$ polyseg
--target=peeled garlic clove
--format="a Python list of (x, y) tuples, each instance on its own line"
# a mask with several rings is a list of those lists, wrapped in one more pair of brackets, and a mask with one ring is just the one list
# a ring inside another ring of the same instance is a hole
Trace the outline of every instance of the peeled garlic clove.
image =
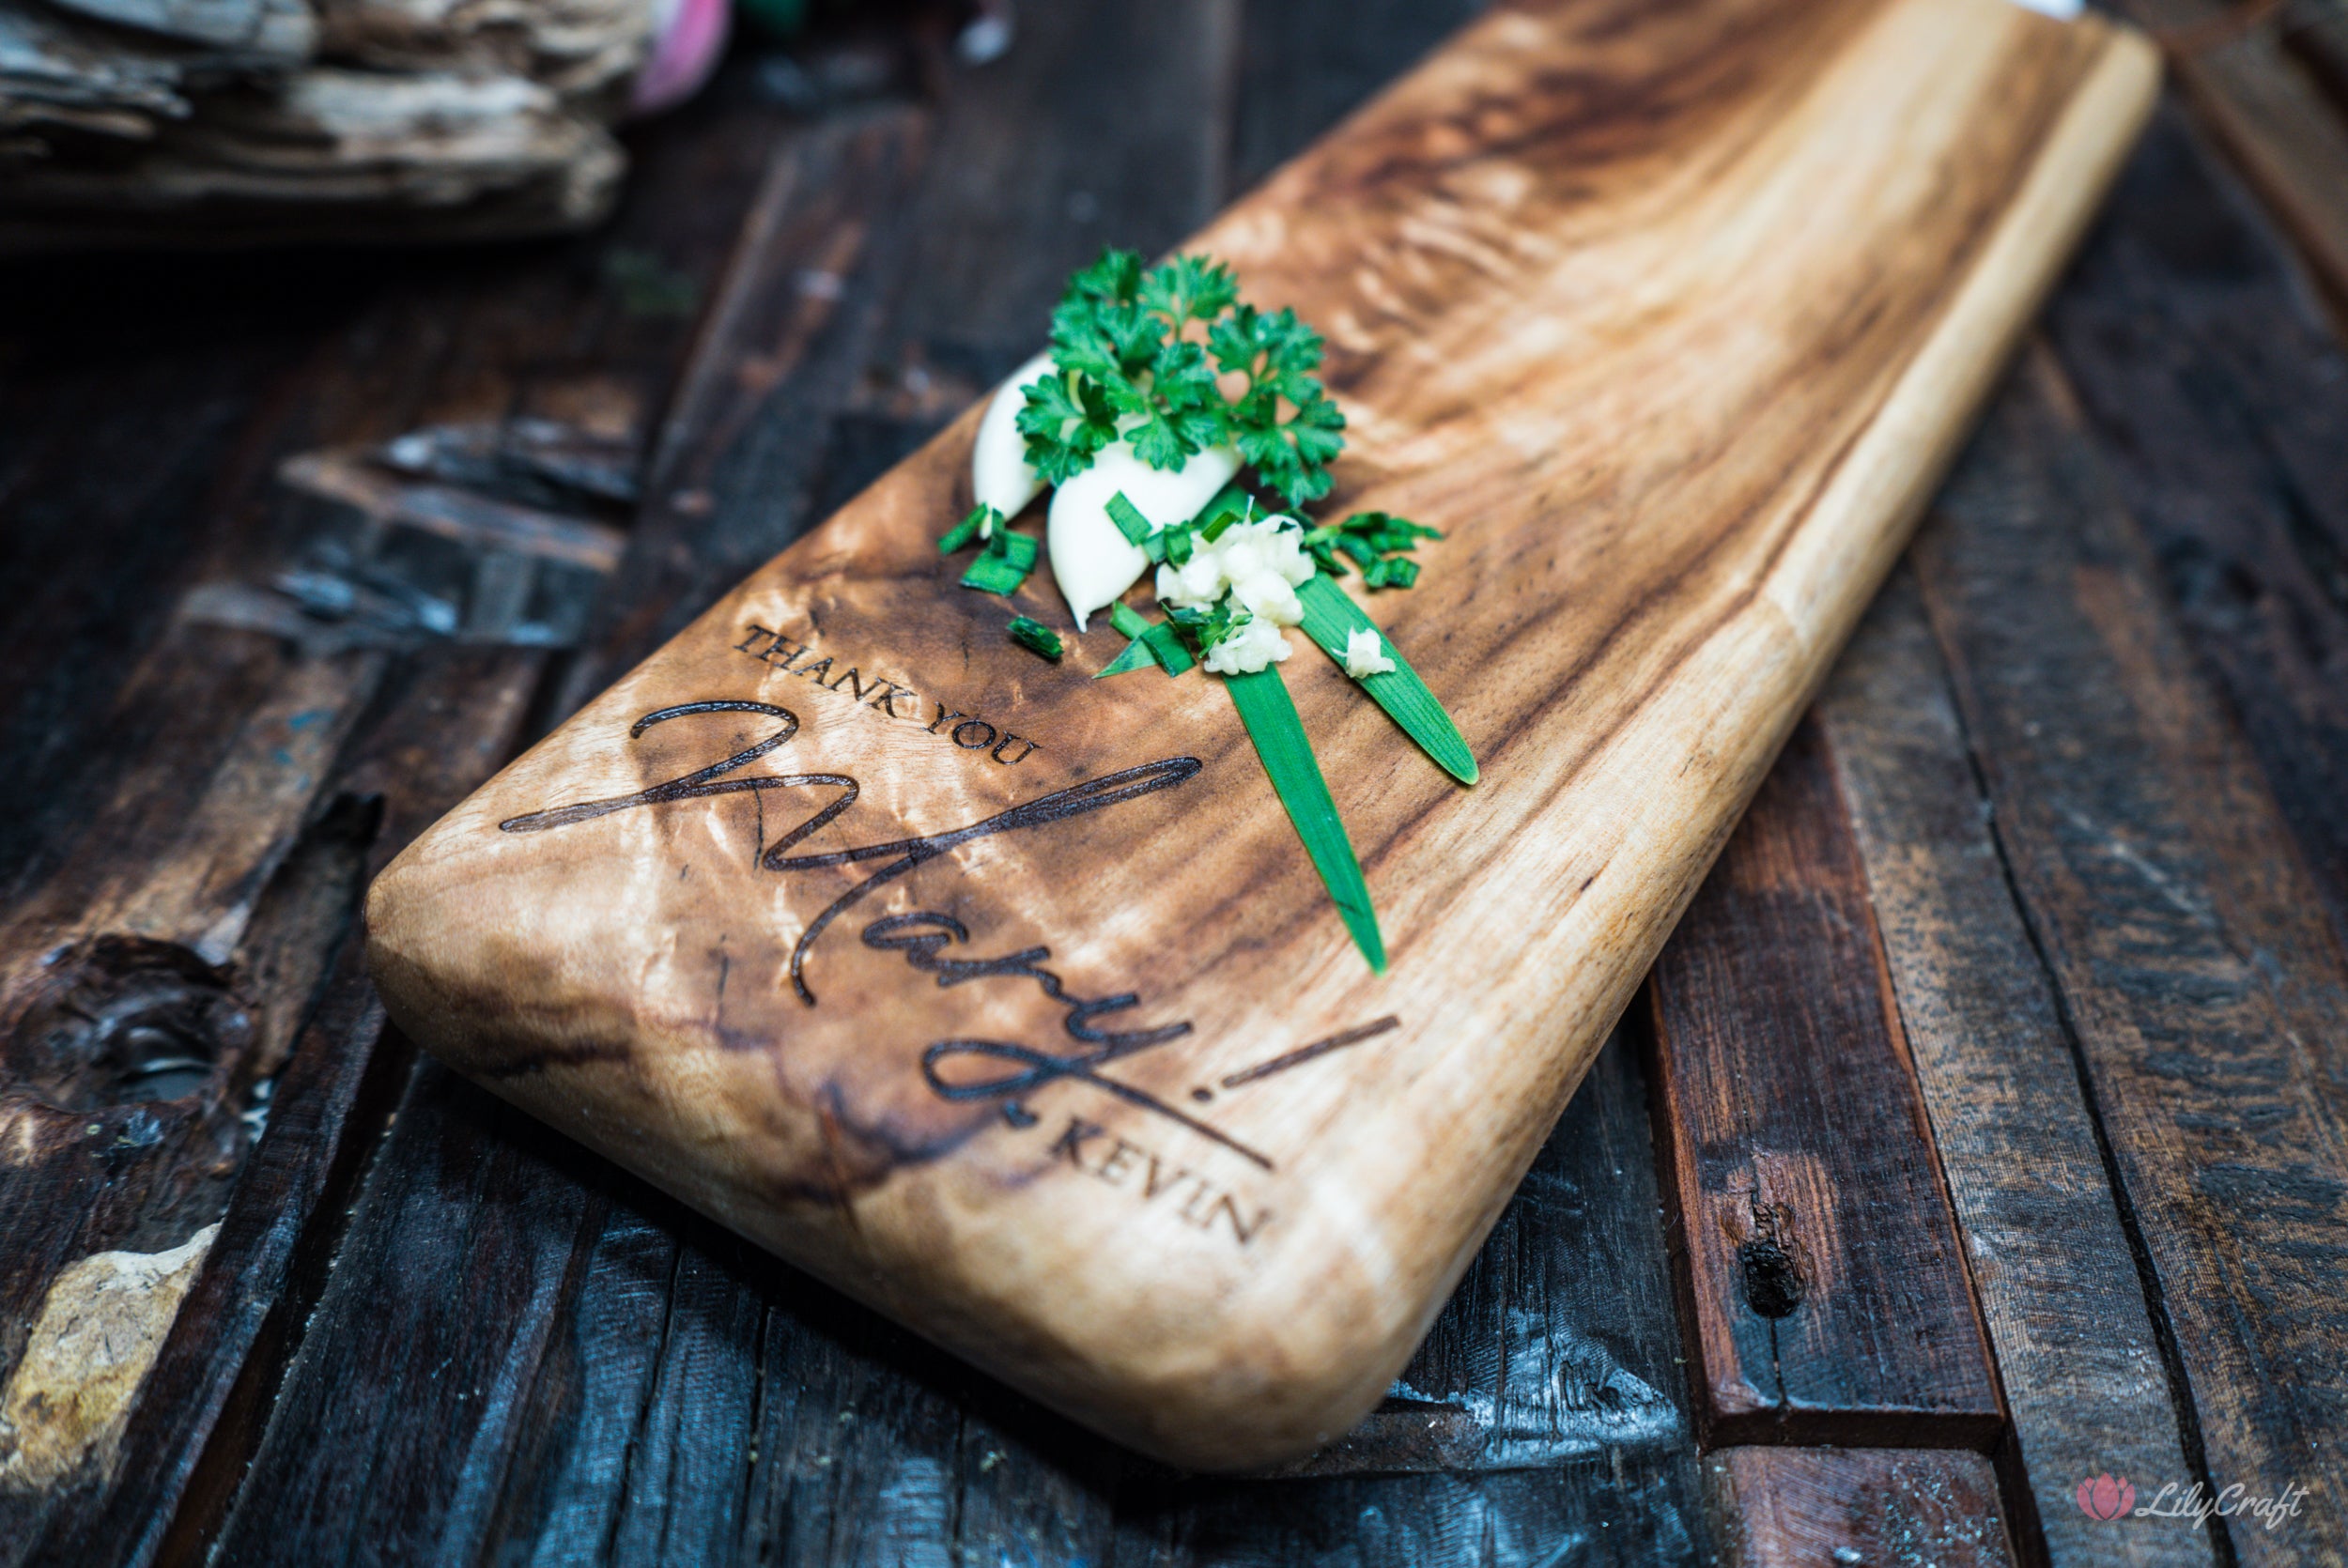
[(1046, 544), (1054, 576), (1082, 632), (1090, 614), (1117, 600), (1150, 566), (1146, 553), (1125, 538), (1106, 511), (1109, 500), (1120, 492), (1158, 528), (1189, 520), (1237, 473), (1241, 461), (1234, 448), (1220, 445), (1191, 455), (1180, 470), (1156, 469), (1141, 461), (1123, 439), (1102, 450), (1088, 469), (1057, 487), (1048, 513)]
[(995, 393), (982, 417), (972, 446), (973, 499), (978, 505), (991, 506), (1007, 519), (1018, 514), (1044, 487), (1042, 478), (1025, 458), (1025, 439), (1014, 423), (1025, 402), (1022, 389), (1053, 368), (1049, 351), (1026, 361)]

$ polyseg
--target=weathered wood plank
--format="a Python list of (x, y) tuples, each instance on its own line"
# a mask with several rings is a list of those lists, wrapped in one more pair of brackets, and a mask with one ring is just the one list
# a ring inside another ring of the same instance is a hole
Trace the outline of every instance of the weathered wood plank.
[(2268, 9), (2227, 6), (2217, 0), (2124, 0), (2123, 9), (2160, 38), (2187, 98), (2294, 238), (2336, 308), (2348, 312), (2348, 116), (2283, 41)]
[[(609, 1200), (586, 1182), (533, 1180), (535, 1166), (571, 1153), (434, 1068), (411, 1084), (380, 1159), (433, 1179), (394, 1186), (372, 1182), (338, 1256), (322, 1309), (304, 1335), (256, 1453), (213, 1548), (227, 1561), (335, 1563), (391, 1541), (432, 1560), (467, 1560), (476, 1554), (526, 1394), (556, 1317), (552, 1308), (591, 1244)], [(448, 1260), (425, 1288), (385, 1289), (425, 1256)], [(343, 1306), (346, 1276), (377, 1282), (360, 1311)], [(400, 1158), (417, 1142), (429, 1145), (429, 1159)], [(320, 1363), (333, 1368), (332, 1378), (309, 1375)]]
[(1692, 1439), (1681, 1344), (1661, 1232), (1648, 1108), (1630, 1044), (1620, 1035), (1606, 1048), (1472, 1267), (1382, 1406), (1343, 1439), (1304, 1463), (1305, 1473), (1501, 1469), (1552, 1466), (1611, 1453), (1659, 1457), (1688, 1451)]
[(2146, 531), (2183, 631), (2239, 719), (2344, 939), (2348, 936), (2348, 358), (2297, 283), (2283, 247), (2172, 113), (2158, 117), (2047, 325), (2120, 496)]
[[(206, 478), (201, 528), (173, 518), (169, 532), (193, 542), (168, 576), (125, 579), (162, 602), (131, 601), (122, 663), (136, 667), (103, 723), (70, 729), (105, 810), (85, 816), (67, 844), (26, 864), (0, 957), (20, 976), (58, 935), (145, 936), (153, 953), (223, 959), (237, 1039), (206, 1045), (211, 1067), (199, 1099), (168, 1105), (131, 1094), (96, 1116), (136, 1145), (108, 1155), (112, 1185), (85, 1194), (70, 1167), (35, 1191), (23, 1165), (0, 1223), (11, 1287), (37, 1295), (64, 1262), (105, 1246), (166, 1246), (212, 1219), (221, 1229), (164, 1341), (111, 1455), (1, 1499), (0, 1560), (138, 1561), (202, 1541), (254, 1441), (280, 1365), (322, 1273), (345, 1187), (407, 1060), (403, 1048), (371, 1069), (380, 1018), (355, 961), (319, 983), (352, 921), (364, 876), (512, 751), (549, 654), (542, 648), (447, 648), (417, 629), (375, 633), (354, 652), (319, 652), (283, 584), (295, 576), (475, 599), (444, 631), (480, 637), (483, 592), (537, 614), (593, 586), (593, 572), (510, 551), (375, 528), (376, 557), (333, 556), (354, 534), (314, 501), (276, 491), (275, 459), (311, 441), (378, 442), (416, 420), (561, 417), (610, 447), (643, 442), (686, 342), (690, 317), (612, 309), (595, 245), (488, 266), (422, 265), (363, 314), (292, 316), (313, 338), (264, 396), (225, 397), (217, 422), (234, 432)], [(725, 164), (741, 161), (738, 137), (680, 142), (653, 137), (646, 154), (677, 182), (634, 209), (606, 245), (670, 244), (700, 198), (726, 199)], [(230, 589), (277, 611), (298, 635), (284, 639), (225, 625), (205, 610)], [(8, 1115), (43, 1116), (43, 1088), (11, 1073)], [(109, 438), (131, 439), (161, 410), (128, 409)], [(774, 108), (736, 104), (735, 131), (780, 120)], [(82, 557), (77, 569), (103, 580), (114, 559)], [(164, 338), (162, 366), (201, 350)], [(233, 313), (207, 324), (234, 339), (246, 324)], [(696, 257), (670, 251), (688, 290)], [(21, 1026), (8, 1042), (12, 1070), (28, 1044)], [(20, 1337), (27, 1316), (12, 1303), (3, 1321)]]
[(1697, 1418), (1709, 1441), (1988, 1448), (2004, 1423), (1994, 1374), (1882, 961), (1862, 866), (1852, 838), (1828, 744), (1814, 720), (1799, 728), (1664, 950), (1650, 981), (1661, 1144), (1669, 1155), (1675, 1244), (1697, 1369)]
[[(2081, 435), (2078, 412), (2051, 361), (2040, 356), (2000, 407), (1916, 546), (1917, 576), (1994, 814), (1995, 836), (2035, 944), (2051, 972), (2153, 1297), (2154, 1323), (2171, 1344), (2194, 1421), (2185, 1437), (2196, 1479), (2271, 1496), (2296, 1483), (2337, 1492), (2343, 1475), (2331, 1437), (2348, 1418), (2340, 1349), (2348, 1341), (2348, 1128), (2343, 1128), (2341, 1017), (2348, 1016), (2348, 960), (2241, 735), (2196, 674), (2179, 632), (2164, 619), (2153, 556)], [(2307, 1510), (2280, 1530), (2229, 1529), (2238, 1560), (2295, 1562), (2348, 1554), (2348, 1515)]]
[(1989, 1462), (1974, 1453), (1891, 1451), (1886, 1449), (1749, 1448), (1726, 1449), (1705, 1461), (1705, 1473), (1717, 1506), (1732, 1520), (1727, 1560), (1738, 1568), (1808, 1568), (1827, 1564), (1934, 1564), (1938, 1568), (2003, 1568), (2016, 1560), (2000, 1512), (1996, 1479)]
[[(722, 1300), (752, 1300), (741, 1281), (713, 1276), (709, 1253), (676, 1237), (673, 1208), (643, 1196), (663, 1219), (575, 1207), (580, 1174), (530, 1162), (512, 1171), (495, 1193), (442, 1191), (447, 1141), (476, 1135), (440, 1098), (412, 1106), (378, 1164), (367, 1214), (409, 1212), (417, 1193), (436, 1192), (397, 1254), (346, 1252), (302, 1356), (288, 1372), (286, 1399), (319, 1412), (316, 1425), (282, 1418), (261, 1448), (224, 1539), (256, 1554), (283, 1547), (295, 1561), (323, 1543), (278, 1536), (266, 1521), (349, 1495), (373, 1460), (360, 1441), (317, 1453), (317, 1432), (334, 1429), (348, 1347), (390, 1299), (416, 1315), (437, 1313), (441, 1293), (427, 1268), (461, 1268), (474, 1207), (523, 1201), (555, 1226), (532, 1245), (552, 1273), (517, 1299), (474, 1311), (503, 1354), (548, 1363), (542, 1376), (511, 1375), (518, 1401), (479, 1446), (486, 1456), (510, 1444), (515, 1462), (423, 1477), (440, 1543), (458, 1555), (516, 1548), (551, 1561), (629, 1549), (631, 1560), (659, 1557), (671, 1499), (645, 1483), (631, 1457), (651, 1435), (674, 1435), (688, 1467), (725, 1449), (736, 1474), (756, 1433), (740, 1423), (711, 1436), (690, 1422), (670, 1425), (681, 1387), (676, 1354), (694, 1337), (668, 1331), (698, 1303), (679, 1300), (680, 1282), (698, 1278)], [(776, 148), (739, 219), (725, 276), (714, 286), (697, 358), (672, 408), (641, 521), (596, 647), (582, 665), (622, 664), (749, 561), (766, 555), (806, 520), (807, 498), (821, 483), (831, 415), (876, 356), (871, 334), (880, 299), (904, 274), (867, 263), (876, 233), (902, 234), (906, 180), (919, 170), (927, 130), (921, 115), (887, 103), (796, 134)], [(711, 1349), (720, 1364), (755, 1367), (763, 1358), (757, 1312)], [(731, 1256), (740, 1248), (700, 1228), (702, 1241)], [(870, 1507), (842, 1514), (845, 1529), (871, 1523)]]
[(2060, 1014), (2060, 1003), (2007, 882), (1942, 665), (1909, 572), (1903, 568), (1862, 624), (1825, 690), (1819, 711), (1833, 749), (1905, 1033), (2000, 1376), (2028, 1493), (2015, 1533), (2042, 1537), (2054, 1564), (2209, 1563), (2209, 1538), (2181, 1530), (2117, 1530), (2078, 1511), (2072, 1499), (2078, 1481), (2097, 1475), (2175, 1478), (2190, 1469), (2157, 1339)]
[(281, 1366), (327, 1268), (348, 1199), (413, 1059), (404, 1045), (378, 1050), (383, 1017), (364, 978), (351, 920), (363, 879), (443, 800), (460, 793), (521, 726), (530, 656), (511, 649), (424, 654), (402, 676), (397, 696), (338, 770), (333, 792), (339, 804), (304, 839), (282, 881), (301, 894), (308, 943), (340, 932), (341, 949), (321, 988), (294, 987), (283, 973), (267, 977), (267, 1002), (311, 1011), (267, 1102), (267, 1130), (238, 1177), (210, 1254), (148, 1376), (125, 1435), (120, 1460), (101, 1489), (52, 1519), (29, 1560), (90, 1565), (182, 1560), (208, 1539), (255, 1439)]

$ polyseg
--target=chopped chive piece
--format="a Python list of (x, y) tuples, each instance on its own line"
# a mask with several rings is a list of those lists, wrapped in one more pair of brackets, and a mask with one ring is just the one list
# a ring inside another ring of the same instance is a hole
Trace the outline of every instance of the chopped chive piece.
[[(1358, 684), (1436, 762), (1462, 783), (1475, 784), (1480, 772), (1457, 726), (1405, 658), (1382, 638), (1382, 644), (1398, 667), (1395, 670), (1363, 676)], [(1302, 628), (1308, 637), (1342, 667), (1350, 632), (1375, 625), (1333, 577), (1318, 573), (1298, 590), (1304, 611)]]
[(1169, 530), (1158, 537), (1163, 540), (1165, 559), (1177, 567), (1186, 565), (1193, 557), (1195, 549), (1192, 531), (1186, 529)]
[(1364, 875), (1275, 663), (1257, 672), (1229, 676), (1224, 681), (1275, 791), (1356, 945), (1374, 972), (1385, 973), (1386, 956)]
[(1194, 526), (1205, 527), (1227, 514), (1237, 515), (1252, 505), (1252, 496), (1244, 484), (1235, 480), (1224, 485), (1190, 521)]
[(1360, 567), (1367, 586), (1374, 589), (1413, 586), (1418, 565), (1406, 558), (1421, 540), (1443, 538), (1441, 531), (1383, 512), (1354, 513), (1340, 523), (1308, 529), (1303, 545), (1325, 572), (1341, 576), (1348, 558)]
[(1170, 624), (1161, 623), (1151, 626), (1141, 640), (1147, 644), (1170, 678), (1188, 671), (1194, 662), (1176, 629)]
[(1136, 638), (1114, 660), (1095, 675), (1096, 680), (1151, 667), (1156, 663), (1152, 644), (1146, 638)]
[(1016, 592), (1033, 569), (1038, 554), (1037, 541), (1031, 536), (1015, 533), (1005, 528), (998, 528), (983, 552), (973, 561), (961, 579), (962, 586), (1005, 595)]
[(1146, 668), (1158, 663), (1153, 643), (1148, 638), (1153, 624), (1121, 601), (1110, 606), (1110, 617), (1115, 629), (1132, 639), (1124, 651), (1093, 678), (1100, 679)]
[(1106, 506), (1107, 515), (1130, 543), (1146, 548), (1147, 543), (1155, 531), (1151, 523), (1120, 490), (1112, 496)]
[(987, 527), (991, 518), (996, 532), (1000, 535), (1003, 520), (1001, 515), (993, 507), (981, 504), (977, 507), (940, 539), (938, 546), (941, 555), (950, 555), (966, 546)]
[(962, 586), (978, 591), (1007, 595), (1013, 593), (1024, 584), (1027, 574), (1012, 567), (1003, 558), (982, 555), (966, 569), (960, 580)]
[(1047, 659), (1057, 661), (1062, 657), (1064, 650), (1060, 639), (1053, 630), (1029, 617), (1023, 615), (1012, 618), (1007, 628), (1011, 640)]
[(1217, 541), (1226, 530), (1253, 509), (1253, 498), (1244, 487), (1234, 483), (1226, 486), (1192, 522), (1192, 526), (1209, 544)]

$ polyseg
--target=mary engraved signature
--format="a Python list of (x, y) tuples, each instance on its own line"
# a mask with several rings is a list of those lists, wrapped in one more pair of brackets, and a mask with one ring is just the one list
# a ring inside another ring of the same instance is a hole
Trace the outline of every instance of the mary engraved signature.
[[(504, 820), (501, 831), (527, 834), (563, 828), (619, 811), (734, 792), (807, 788), (837, 790), (833, 798), (754, 854), (761, 869), (781, 874), (878, 861), (884, 863), (811, 918), (794, 945), (787, 967), (792, 988), (805, 1007), (818, 1005), (806, 970), (813, 948), (834, 922), (871, 892), (963, 844), (999, 834), (1042, 828), (1189, 782), (1203, 765), (1189, 756), (1163, 759), (1044, 794), (963, 827), (838, 852), (795, 854), (788, 853), (851, 808), (861, 790), (855, 778), (841, 773), (738, 774), (743, 768), (787, 744), (801, 727), (796, 714), (776, 705), (743, 699), (716, 699), (675, 705), (646, 714), (628, 728), (631, 741), (660, 724), (711, 714), (742, 713), (770, 716), (776, 727), (767, 736), (704, 767), (625, 795), (551, 807)], [(961, 920), (936, 911), (917, 911), (873, 919), (860, 933), (865, 947), (902, 954), (910, 969), (932, 976), (940, 989), (1002, 976), (1030, 980), (1052, 1001), (1064, 1005), (1063, 1028), (1085, 1050), (1063, 1056), (1017, 1043), (980, 1038), (939, 1039), (923, 1052), (920, 1069), (927, 1087), (948, 1102), (998, 1100), (1005, 1122), (1020, 1130), (1037, 1124), (1026, 1099), (1056, 1082), (1077, 1082), (1193, 1130), (1269, 1172), (1274, 1167), (1267, 1156), (1188, 1112), (1100, 1069), (1119, 1060), (1191, 1034), (1189, 1021), (1124, 1031), (1104, 1027), (1101, 1021), (1140, 1006), (1138, 993), (1078, 996), (1045, 964), (1051, 950), (1040, 945), (992, 958), (959, 957), (950, 950), (970, 941)], [(1395, 1028), (1398, 1021), (1389, 1017), (1294, 1050), (1219, 1080), (1221, 1089), (1235, 1089)], [(1191, 1097), (1204, 1103), (1214, 1091), (1202, 1085)]]

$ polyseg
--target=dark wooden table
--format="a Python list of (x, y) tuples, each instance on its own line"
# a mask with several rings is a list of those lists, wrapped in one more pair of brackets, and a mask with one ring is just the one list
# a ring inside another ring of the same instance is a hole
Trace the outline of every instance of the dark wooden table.
[[(1466, 0), (1033, 2), (1005, 59), (958, 65), (942, 17), (742, 53), (704, 100), (637, 136), (630, 199), (613, 228), (580, 241), (486, 252), (57, 261), (9, 270), (0, 346), (0, 1563), (2318, 1563), (2348, 1551), (2348, 364), (2325, 312), (2347, 296), (2320, 65), (2348, 28), (2241, 26), (2161, 0), (2182, 81), (1909, 554), (1473, 1271), (1388, 1403), (1351, 1438), (1288, 1476), (1209, 1481), (1163, 1472), (1037, 1410), (452, 1078), (382, 1026), (350, 937), (366, 876), (515, 749), (943, 423), (1029, 351), (1060, 278), (1104, 242), (1164, 248), (1464, 20)], [(2262, 1516), (2093, 1518), (2076, 1490), (2106, 1473), (2136, 1493), (2285, 1499)]]

